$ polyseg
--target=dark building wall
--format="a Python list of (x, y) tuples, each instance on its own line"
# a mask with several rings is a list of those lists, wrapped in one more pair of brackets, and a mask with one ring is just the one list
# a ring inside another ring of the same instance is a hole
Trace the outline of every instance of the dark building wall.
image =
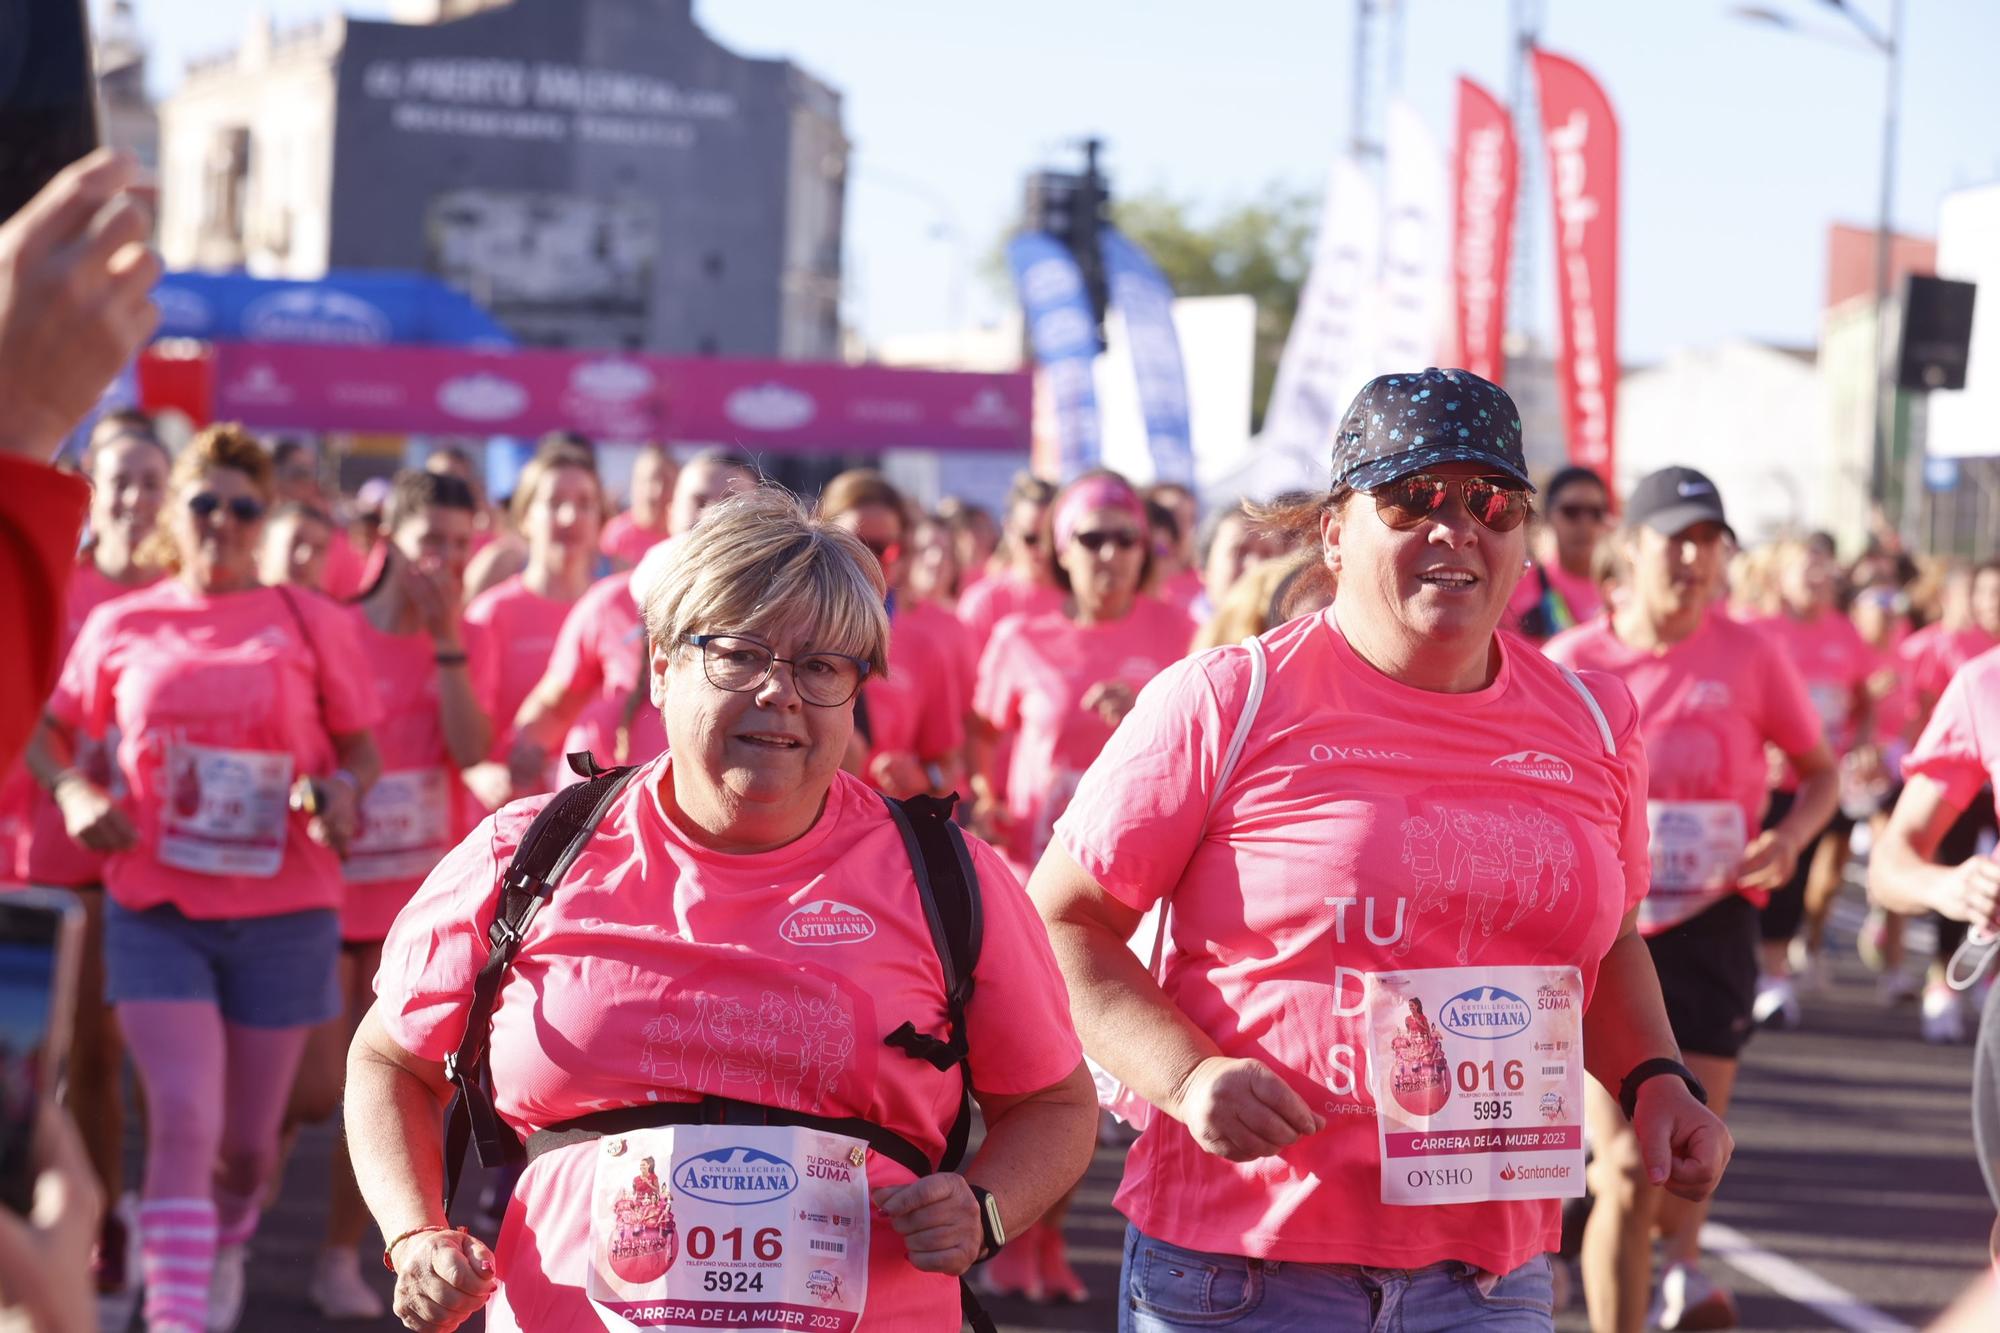
[(688, 0), (517, 0), (509, 6), (431, 27), (351, 20), (339, 67), (330, 260), (335, 267), (403, 267), (431, 271), (468, 289), (530, 344), (640, 346), (667, 353), (773, 357), (780, 353), (786, 223), (797, 72), (785, 61), (744, 59), (712, 42), (692, 21)]

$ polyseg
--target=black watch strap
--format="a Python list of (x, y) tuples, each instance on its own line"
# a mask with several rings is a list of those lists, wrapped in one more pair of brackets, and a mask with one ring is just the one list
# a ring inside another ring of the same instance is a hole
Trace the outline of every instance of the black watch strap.
[(982, 1263), (992, 1258), (1004, 1243), (1004, 1238), (995, 1234), (993, 1219), (992, 1195), (989, 1191), (975, 1184), (968, 1183), (979, 1210), (982, 1234), (982, 1244), (974, 1263)]
[(1622, 1081), (1619, 1093), (1619, 1103), (1628, 1121), (1634, 1116), (1640, 1087), (1651, 1078), (1662, 1075), (1673, 1075), (1681, 1079), (1698, 1102), (1706, 1106), (1709, 1099), (1706, 1090), (1692, 1071), (1680, 1061), (1664, 1057), (1657, 1057), (1643, 1062), (1627, 1073)]

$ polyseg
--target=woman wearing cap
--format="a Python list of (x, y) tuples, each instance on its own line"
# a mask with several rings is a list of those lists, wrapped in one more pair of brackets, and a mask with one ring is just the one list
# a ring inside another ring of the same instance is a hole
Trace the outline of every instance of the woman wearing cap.
[[(1556, 636), (1545, 651), (1560, 664), (1617, 677), (1638, 704), (1649, 770), (1647, 801), (1652, 877), (1637, 921), (1659, 977), (1675, 1039), (1721, 1115), (1726, 1113), (1740, 1052), (1750, 1035), (1758, 972), (1758, 909), (1768, 892), (1785, 881), (1836, 805), (1839, 777), (1802, 678), (1771, 636), (1726, 617), (1715, 605), (1731, 536), (1720, 495), (1709, 478), (1691, 469), (1668, 468), (1641, 479), (1629, 500), (1621, 543), (1628, 572), (1626, 599), (1611, 614)], [(1611, 1094), (1596, 1087), (1587, 1092), (1594, 1204), (1584, 1236), (1584, 1281), (1593, 1327), (1601, 1333), (1635, 1333), (1647, 1323), (1654, 1225), (1668, 1238), (1654, 1326), (1667, 1329), (1732, 1327), (1735, 1303), (1700, 1268), (1699, 1235), (1707, 1204), (1668, 1197), (1648, 1180), (1642, 1146)], [(1796, 801), (1766, 822), (1767, 744), (1786, 755), (1802, 777)]]
[[(343, 667), (360, 659), (347, 613), (315, 592), (256, 585), (256, 541), (271, 491), (271, 462), (260, 445), (236, 426), (205, 429), (176, 459), (160, 523), (140, 554), (174, 575), (98, 607), (83, 624), (48, 707), (49, 786), (73, 839), (106, 857), (105, 984), (145, 1093), (147, 1142), (139, 1231), (150, 1333), (232, 1328), (241, 1310), (247, 1245), (256, 1228), (292, 1080), (311, 1028), (340, 1011), (336, 980), (342, 882), (339, 861), (355, 831), (357, 806), (381, 766), (369, 731), (380, 712), (366, 677)], [(104, 738), (115, 724), (121, 797), (71, 766), (75, 735)]]
[[(1635, 916), (1647, 883), (1644, 763), (1636, 707), (1615, 680), (1577, 681), (1499, 626), (1521, 570), (1529, 494), (1515, 408), (1503, 390), (1463, 371), (1427, 371), (1372, 380), (1352, 404), (1336, 436), (1331, 494), (1307, 509), (1338, 582), (1330, 609), (1173, 667), (1151, 685), (1080, 786), (1033, 881), (1089, 1052), (1157, 1109), (1130, 1155), (1117, 1202), (1128, 1218), (1121, 1329), (1371, 1327), (1393, 1307), (1402, 1330), (1552, 1328), (1548, 1258), (1559, 1242), (1557, 1198), (1581, 1190), (1581, 1083), (1587, 1069), (1631, 1110), (1651, 1179), (1692, 1198), (1711, 1191), (1729, 1155), (1730, 1138), (1681, 1064)], [(1165, 901), (1169, 936), (1159, 980), (1125, 946), (1145, 909)], [(1434, 1020), (1446, 1063), (1412, 1056), (1403, 1018), (1413, 997)]]
[(1604, 607), (1593, 564), (1593, 555), (1609, 530), (1610, 494), (1598, 472), (1575, 464), (1561, 469), (1550, 477), (1542, 498), (1544, 510), (1543, 549), (1533, 556), (1508, 608), (1516, 629), (1532, 639), (1543, 640), (1570, 627), (1592, 621)]
[[(811, 1135), (786, 1117), (867, 1118), (936, 1163), (961, 1098), (961, 1066), (942, 1071), (885, 1043), (901, 1022), (936, 1032), (947, 1011), (940, 966), (907, 852), (884, 800), (840, 768), (862, 679), (882, 667), (888, 634), (880, 574), (858, 541), (770, 490), (731, 499), (677, 543), (646, 604), (652, 689), (672, 744), (611, 797), (593, 835), (529, 925), (491, 1014), (490, 1070), (503, 1123), (524, 1136), (603, 1111), (658, 1125), (644, 1110), (722, 1097), (776, 1112), (763, 1136)], [(440, 1112), (449, 1094), (442, 1061), (459, 1044), (505, 869), (542, 800), (508, 806), (448, 855), (397, 922), (385, 948), (377, 1001), (351, 1052), (348, 1104), (356, 1169), (398, 1274), (393, 1310), (413, 1330), (451, 1330), (489, 1300), (487, 1328), (555, 1333), (618, 1326), (604, 1311), (682, 1295), (759, 1306), (774, 1325), (799, 1305), (854, 1312), (866, 1287), (864, 1328), (947, 1330), (959, 1326), (959, 1276), (987, 1246), (985, 1194), (1004, 1233), (1025, 1228), (1081, 1175), (1091, 1153), (1095, 1108), (1045, 934), (1020, 888), (991, 849), (972, 841), (985, 932), (961, 1038), (988, 1133), (965, 1169), (914, 1179), (901, 1154), (787, 1149), (747, 1160), (734, 1147), (675, 1162), (663, 1128), (624, 1128), (603, 1137), (576, 1126), (526, 1166), (493, 1252), (444, 1225)], [(728, 1204), (783, 1198), (777, 1210)]]

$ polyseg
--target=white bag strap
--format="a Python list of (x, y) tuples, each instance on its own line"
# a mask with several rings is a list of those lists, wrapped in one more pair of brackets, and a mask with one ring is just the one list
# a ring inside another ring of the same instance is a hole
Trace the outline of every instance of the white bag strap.
[[(1212, 818), (1224, 790), (1231, 780), (1254, 728), (1267, 687), (1269, 670), (1266, 648), (1257, 636), (1249, 636), (1241, 644), (1249, 651), (1251, 670), (1247, 693), (1208, 803), (1205, 820)], [(1155, 938), (1150, 957), (1150, 971), (1158, 979), (1167, 931), (1167, 920), (1171, 895), (1170, 891), (1157, 905), (1158, 919)]]
[(1600, 705), (1591, 691), (1576, 672), (1567, 666), (1557, 663), (1558, 669), (1569, 684), (1583, 700), (1593, 716), (1606, 756), (1616, 758), (1616, 743), (1612, 730)]

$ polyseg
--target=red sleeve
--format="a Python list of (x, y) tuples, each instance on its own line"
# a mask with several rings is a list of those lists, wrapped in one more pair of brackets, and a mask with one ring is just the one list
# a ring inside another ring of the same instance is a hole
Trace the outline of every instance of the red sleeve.
[(0, 773), (13, 767), (56, 680), (66, 613), (66, 592), (89, 499), (89, 486), (80, 478), (28, 460), (0, 454), (0, 626), (9, 627), (10, 650), (0, 654)]

